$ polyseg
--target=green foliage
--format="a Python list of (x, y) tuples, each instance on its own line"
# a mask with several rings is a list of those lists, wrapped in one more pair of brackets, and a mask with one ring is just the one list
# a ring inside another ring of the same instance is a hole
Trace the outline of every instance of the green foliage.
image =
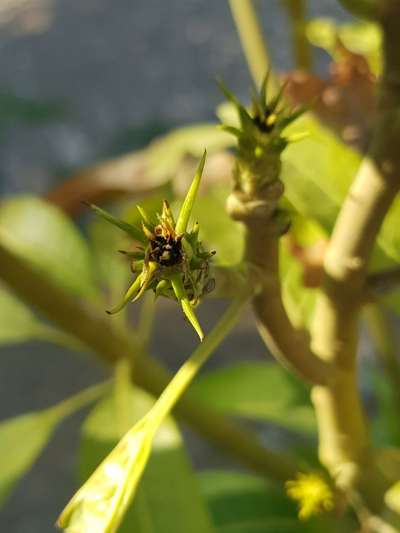
[(33, 464), (48, 442), (53, 432), (58, 421), (52, 410), (47, 410), (40, 412), (35, 412), (23, 415), (17, 417), (0, 423), (0, 467), (1, 471), (0, 486), (0, 504), (2, 504), (19, 480)]
[[(282, 178), (286, 188), (286, 197), (294, 208), (302, 215), (318, 222), (328, 234), (332, 231), (334, 222), (355, 175), (361, 162), (361, 156), (353, 150), (342, 143), (330, 132), (309, 115), (304, 115), (289, 128), (289, 132), (295, 133), (306, 130), (310, 134), (300, 143), (290, 144), (283, 154)], [(400, 202), (397, 198), (391, 208), (380, 232), (372, 261), (371, 268), (376, 269), (391, 265), (400, 260), (400, 229), (397, 223), (400, 211)]]
[(202, 340), (204, 335), (195, 313), (194, 308), (207, 291), (209, 281), (209, 261), (213, 254), (205, 251), (198, 239), (199, 229), (198, 224), (194, 224), (189, 231), (188, 226), (198, 191), (206, 159), (206, 150), (201, 159), (194, 177), (182, 205), (176, 222), (168, 202), (164, 199), (162, 205), (162, 212), (155, 215), (146, 212), (143, 206), (137, 205), (137, 209), (141, 217), (141, 228), (117, 218), (95, 205), (90, 205), (99, 216), (126, 233), (134, 240), (145, 246), (141, 246), (134, 251), (121, 251), (133, 260), (130, 268), (138, 274), (130, 285), (120, 302), (107, 313), (114, 314), (122, 310), (129, 301), (135, 302), (148, 290), (153, 290), (156, 297), (163, 296), (176, 299), (181, 305), (184, 314)]
[(51, 281), (76, 294), (92, 297), (95, 293), (92, 259), (87, 244), (75, 226), (62, 211), (48, 203), (35, 197), (23, 196), (3, 201), (0, 205), (0, 242), (11, 251), (24, 259), (27, 263), (47, 276)]
[(193, 215), (194, 220), (198, 221), (200, 226), (200, 239), (204, 240), (208, 248), (218, 250), (215, 258), (215, 262), (220, 265), (232, 266), (239, 263), (242, 259), (244, 248), (244, 232), (243, 225), (233, 221), (226, 212), (225, 207), (225, 202), (228, 192), (227, 187), (221, 186), (213, 186), (206, 196), (200, 196), (194, 206)]
[(0, 286), (0, 344), (5, 344), (22, 342), (31, 338), (38, 336), (45, 327), (39, 322), (29, 308), (27, 307), (8, 291), (4, 288)]
[(272, 422), (286, 428), (309, 432), (315, 430), (315, 420), (307, 389), (302, 383), (277, 364), (258, 362), (241, 362), (230, 366), (219, 369), (201, 376), (193, 385), (191, 389), (193, 395), (206, 405), (212, 407), (225, 414), (265, 421)]
[[(60, 527), (66, 530), (86, 530), (110, 533), (117, 531), (131, 502), (136, 495), (144, 470), (148, 462), (155, 435), (173, 408), (207, 359), (230, 331), (240, 316), (247, 299), (234, 300), (215, 327), (178, 371), (150, 410), (126, 432), (118, 443), (71, 499), (61, 514), (57, 522)], [(126, 395), (126, 380), (121, 379), (122, 392)]]
[(306, 533), (350, 531), (350, 529), (335, 529), (334, 523), (331, 519), (321, 518), (315, 518), (303, 523), (298, 521), (296, 507), (286, 496), (283, 489), (267, 481), (252, 475), (223, 470), (201, 472), (199, 476), (202, 492), (209, 506), (218, 533)]
[(30, 468), (47, 444), (56, 427), (64, 418), (98, 397), (105, 391), (104, 385), (95, 385), (67, 399), (52, 407), (39, 411), (28, 413), (0, 422), (0, 505), (2, 504), (20, 479)]
[[(201, 498), (198, 485), (185, 451), (178, 428), (169, 417), (161, 426), (154, 439), (151, 456), (135, 499), (118, 531), (121, 533), (134, 531), (138, 533), (164, 533), (168, 531), (183, 533), (190, 531), (194, 533), (209, 533), (213, 531), (207, 509)], [(122, 433), (145, 415), (155, 401), (141, 390), (131, 388), (121, 403), (117, 394), (107, 397), (93, 409), (83, 425), (80, 458), (80, 477), (83, 482), (117, 443)]]
[(325, 18), (316, 18), (307, 24), (306, 34), (308, 39), (315, 46), (323, 48), (331, 55), (335, 58), (337, 45), (337, 37), (341, 40), (347, 49), (355, 53), (361, 54), (367, 58), (371, 69), (376, 75), (380, 74), (382, 66), (381, 48), (382, 42), (382, 36), (380, 28), (377, 24), (363, 21), (341, 24), (337, 24), (333, 19)]

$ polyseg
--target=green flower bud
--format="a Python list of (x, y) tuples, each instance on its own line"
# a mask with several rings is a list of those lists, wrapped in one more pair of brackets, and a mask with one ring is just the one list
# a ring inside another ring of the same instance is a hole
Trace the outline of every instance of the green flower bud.
[(139, 228), (117, 218), (96, 206), (90, 205), (99, 216), (123, 230), (141, 244), (141, 249), (131, 252), (119, 251), (131, 259), (131, 271), (137, 275), (125, 294), (121, 302), (112, 309), (106, 312), (113, 314), (124, 308), (129, 301), (133, 302), (139, 299), (146, 290), (153, 290), (156, 297), (162, 296), (178, 300), (184, 313), (202, 340), (204, 335), (194, 312), (194, 308), (205, 294), (213, 289), (213, 281), (209, 275), (209, 262), (215, 252), (207, 252), (199, 239), (199, 226), (196, 222), (190, 231), (187, 229), (194, 202), (198, 191), (206, 156), (206, 151), (200, 162), (196, 173), (185, 199), (176, 222), (168, 202), (164, 200), (161, 212), (155, 221), (141, 206), (137, 206), (142, 219), (142, 227)]

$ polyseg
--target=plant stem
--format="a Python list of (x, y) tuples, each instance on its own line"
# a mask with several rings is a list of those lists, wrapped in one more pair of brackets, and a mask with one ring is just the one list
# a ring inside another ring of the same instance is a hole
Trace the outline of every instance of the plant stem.
[(206, 337), (204, 341), (198, 346), (193, 353), (177, 372), (157, 401), (156, 408), (152, 413), (151, 417), (155, 420), (155, 424), (159, 426), (164, 418), (167, 416), (177, 401), (187, 388), (195, 376), (203, 365), (218, 346), (230, 332), (240, 317), (249, 297), (238, 299), (233, 301), (218, 323)]
[[(256, 86), (260, 87), (266, 74), (271, 68), (268, 51), (263, 37), (262, 32), (252, 0), (229, 0), (230, 9), (236, 26), (249, 69)], [(270, 73), (270, 84), (274, 91), (277, 85), (272, 75)]]
[(156, 303), (155, 298), (153, 293), (147, 292), (144, 296), (141, 306), (138, 325), (138, 333), (145, 348), (147, 348), (150, 340), (155, 315), (156, 307)]
[(283, 4), (289, 16), (292, 29), (292, 52), (294, 59), (296, 68), (308, 71), (312, 71), (312, 52), (310, 44), (307, 39), (305, 31), (306, 23), (306, 16), (305, 18), (306, 9), (305, 0), (283, 0)]
[(386, 482), (376, 467), (370, 447), (365, 418), (357, 386), (356, 350), (358, 338), (358, 319), (366, 288), (368, 263), (380, 226), (399, 189), (400, 154), (398, 148), (398, 140), (400, 133), (400, 122), (397, 118), (400, 111), (400, 93), (398, 88), (400, 69), (400, 52), (398, 44), (398, 31), (396, 17), (390, 18), (382, 22), (385, 64), (377, 122), (370, 148), (360, 168), (337, 219), (325, 258), (322, 290), (316, 305), (313, 333), (313, 349), (323, 359), (333, 365), (327, 386), (315, 387), (312, 395), (316, 410), (320, 437), (320, 459), (336, 479), (337, 483), (351, 498), (356, 494), (370, 512), (379, 514), (384, 506), (383, 496), (387, 487)]
[[(50, 282), (40, 273), (30, 267), (20, 258), (11, 252), (0, 243), (0, 278), (8, 284), (22, 300), (34, 307), (59, 327), (82, 342), (104, 362), (111, 366), (124, 357), (134, 362), (133, 379), (137, 385), (156, 397), (161, 394), (172, 378), (171, 374), (145, 353), (139, 340), (133, 333), (119, 327), (113, 327), (113, 318), (102, 316), (96, 309), (79, 301), (74, 297)], [(300, 468), (287, 456), (268, 449), (261, 445), (257, 436), (192, 398), (189, 391), (185, 393), (176, 406), (175, 411), (179, 418), (199, 433), (237, 459), (245, 466), (257, 472), (280, 482), (293, 477)]]
[(89, 387), (78, 393), (64, 400), (52, 407), (50, 409), (57, 418), (63, 418), (70, 415), (89, 404), (99, 399), (110, 387), (110, 382), (104, 382)]
[(246, 257), (249, 262), (259, 268), (264, 281), (262, 289), (253, 300), (257, 321), (257, 326), (260, 334), (273, 355), (284, 365), (293, 370), (306, 380), (312, 383), (324, 383), (329, 372), (328, 366), (311, 352), (309, 334), (304, 330), (296, 329), (291, 322), (287, 314), (282, 300), (281, 287), (279, 275), (279, 239), (277, 234), (274, 220), (268, 218), (258, 220), (253, 224), (250, 220), (247, 224), (246, 245)]

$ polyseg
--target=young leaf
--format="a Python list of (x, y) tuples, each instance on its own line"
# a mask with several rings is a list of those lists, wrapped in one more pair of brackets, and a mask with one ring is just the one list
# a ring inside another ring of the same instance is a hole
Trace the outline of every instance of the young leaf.
[(23, 342), (36, 337), (42, 325), (29, 308), (23, 304), (20, 300), (4, 287), (0, 286), (0, 344), (6, 344), (19, 342)]
[(57, 522), (58, 526), (68, 531), (106, 533), (113, 533), (117, 531), (129, 504), (133, 497), (149, 457), (155, 429), (149, 422), (148, 417), (144, 417), (125, 435), (114, 449), (99, 466), (91, 476), (70, 501), (60, 516)]
[(51, 410), (47, 410), (40, 412), (33, 412), (0, 422), (0, 468), (1, 472), (0, 481), (0, 504), (3, 503), (21, 477), (29, 470), (39, 455), (47, 444), (58, 422)]
[(207, 152), (205, 150), (199, 164), (194, 178), (185, 199), (180, 211), (176, 225), (175, 231), (178, 235), (183, 234), (187, 231), (187, 226), (189, 221), (193, 206), (198, 190), (203, 170), (205, 163)]
[(68, 531), (92, 531), (98, 533), (114, 533), (118, 528), (129, 505), (137, 489), (138, 484), (148, 460), (154, 435), (206, 360), (234, 326), (242, 311), (247, 299), (238, 299), (232, 303), (219, 322), (205, 340), (197, 348), (176, 374), (147, 415), (138, 422), (129, 430), (116, 447), (104, 460), (88, 480), (73, 497), (58, 519), (58, 525)]
[[(163, 533), (170, 531), (176, 533), (209, 533), (213, 531), (206, 506), (200, 495), (198, 484), (189, 460), (177, 426), (169, 416), (161, 425), (154, 438), (151, 455), (133, 503), (129, 508), (117, 533), (151, 533)], [(80, 477), (83, 481), (87, 479), (98, 465), (117, 443), (120, 437), (120, 427), (127, 423), (127, 429), (134, 424), (153, 407), (155, 400), (141, 390), (130, 385), (121, 402), (120, 394), (109, 395), (94, 407), (83, 425), (80, 452)], [(170, 490), (173, 484), (174, 490)]]
[(3, 245), (33, 267), (49, 277), (52, 282), (75, 294), (90, 296), (96, 295), (92, 260), (88, 246), (77, 228), (63, 212), (48, 202), (32, 196), (18, 196), (2, 202), (0, 206), (0, 240)]
[(0, 503), (1, 505), (19, 480), (30, 468), (46, 445), (57, 425), (67, 416), (100, 396), (106, 390), (103, 383), (89, 388), (65, 400), (53, 407), (40, 411), (24, 414), (0, 423)]
[(88, 204), (91, 209), (95, 211), (96, 214), (123, 231), (129, 235), (134, 239), (142, 243), (147, 243), (147, 241), (141, 230), (135, 226), (115, 217), (111, 214), (99, 207), (93, 204)]

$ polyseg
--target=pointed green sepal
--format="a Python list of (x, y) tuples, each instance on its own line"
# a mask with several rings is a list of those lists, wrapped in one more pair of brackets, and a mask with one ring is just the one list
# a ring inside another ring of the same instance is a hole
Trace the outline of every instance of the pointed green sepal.
[(203, 155), (198, 166), (197, 170), (190, 187), (182, 206), (180, 211), (176, 225), (175, 230), (178, 235), (184, 234), (186, 232), (191, 213), (196, 197), (199, 187), (206, 158), (207, 154), (206, 149)]
[(105, 311), (111, 315), (115, 314), (124, 308), (127, 304), (136, 294), (140, 290), (142, 278), (142, 274), (140, 274), (133, 282), (125, 294), (121, 302), (110, 310)]
[(132, 300), (133, 303), (138, 300), (149, 286), (151, 282), (154, 278), (154, 275), (158, 267), (157, 263), (153, 262), (149, 262), (147, 266), (145, 263), (141, 276), (141, 282), (140, 289), (136, 296)]
[(145, 258), (145, 253), (142, 251), (130, 251), (118, 250), (119, 252), (129, 259), (142, 260)]
[(185, 315), (197, 333), (201, 341), (203, 340), (204, 334), (196, 316), (192, 306), (189, 301), (186, 291), (183, 284), (182, 278), (180, 274), (177, 274), (171, 277), (171, 284), (174, 291), (176, 297), (180, 303), (183, 311)]
[(90, 208), (95, 211), (96, 214), (108, 222), (112, 224), (120, 229), (132, 237), (139, 242), (146, 243), (145, 237), (140, 229), (135, 226), (113, 216), (113, 215), (94, 204), (86, 203)]
[(149, 213), (142, 207), (140, 205), (136, 205), (136, 207), (140, 214), (142, 218), (144, 223), (150, 228), (151, 228), (155, 225), (153, 220)]
[(156, 298), (160, 296), (165, 295), (170, 287), (170, 283), (169, 280), (164, 279), (160, 281), (159, 281), (155, 289), (155, 294)]
[(263, 111), (263, 114), (265, 114), (267, 110), (267, 90), (270, 73), (270, 70), (268, 70), (263, 80), (260, 90), (260, 96), (259, 101)]
[(171, 226), (175, 227), (175, 219), (168, 201), (164, 199), (163, 201), (162, 212), (162, 218), (163, 218), (169, 222)]

